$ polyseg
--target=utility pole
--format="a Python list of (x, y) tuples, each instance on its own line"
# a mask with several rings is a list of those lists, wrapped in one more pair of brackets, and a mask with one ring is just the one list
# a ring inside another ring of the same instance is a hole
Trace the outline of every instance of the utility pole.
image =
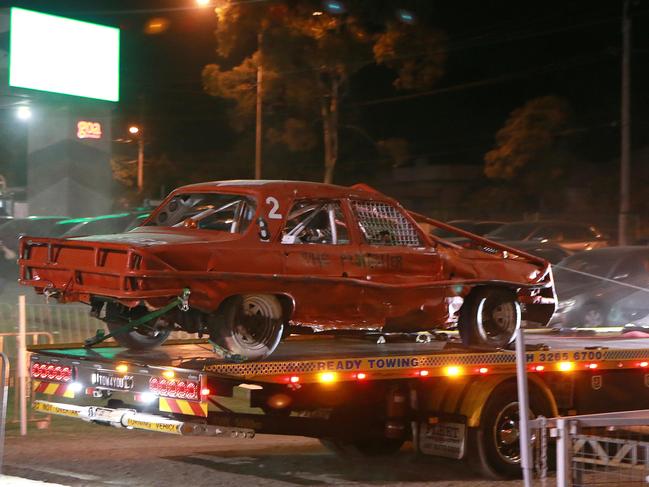
[(138, 193), (143, 193), (144, 175), (144, 139), (142, 131), (141, 131), (138, 138), (138, 145), (137, 180), (137, 185)]
[(256, 95), (256, 122), (255, 155), (255, 179), (261, 179), (262, 161), (262, 134), (263, 130), (262, 121), (263, 99), (263, 67), (262, 54), (263, 28), (258, 34), (258, 55), (257, 72)]
[(630, 105), (630, 67), (631, 45), (631, 20), (629, 14), (630, 0), (625, 0), (623, 7), (623, 20), (622, 24), (623, 44), (621, 96), (621, 153), (620, 176), (620, 201), (618, 225), (618, 245), (627, 245), (629, 241), (630, 192), (631, 138), (630, 130), (631, 126)]

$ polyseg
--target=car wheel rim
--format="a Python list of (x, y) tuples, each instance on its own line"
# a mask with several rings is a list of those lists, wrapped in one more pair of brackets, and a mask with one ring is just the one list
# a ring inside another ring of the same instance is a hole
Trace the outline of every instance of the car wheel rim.
[(511, 337), (516, 330), (518, 325), (518, 312), (515, 302), (509, 302), (501, 303), (490, 309), (486, 304), (487, 298), (480, 303), (478, 311), (478, 328), (482, 338), (488, 340), (499, 339), (504, 336)]
[[(518, 402), (513, 402), (506, 405), (499, 413), (494, 424), (493, 431), (493, 436), (495, 449), (501, 459), (510, 464), (520, 464), (520, 431), (519, 426), (520, 416), (518, 406)], [(532, 444), (535, 440), (533, 434), (530, 440)], [(529, 417), (532, 418), (534, 414), (530, 413)]]
[(241, 304), (237, 311), (235, 321), (234, 334), (237, 341), (248, 348), (259, 348), (267, 345), (274, 336), (276, 332), (279, 317), (276, 314), (275, 303), (271, 302), (269, 297), (255, 295), (243, 296)]

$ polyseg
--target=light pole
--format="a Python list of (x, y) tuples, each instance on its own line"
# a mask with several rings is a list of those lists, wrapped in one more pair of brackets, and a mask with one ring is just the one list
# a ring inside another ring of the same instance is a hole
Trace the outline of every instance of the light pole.
[(137, 137), (138, 145), (137, 173), (137, 185), (138, 193), (142, 193), (143, 189), (144, 177), (144, 138), (141, 129), (137, 126), (131, 125), (128, 130), (130, 134)]

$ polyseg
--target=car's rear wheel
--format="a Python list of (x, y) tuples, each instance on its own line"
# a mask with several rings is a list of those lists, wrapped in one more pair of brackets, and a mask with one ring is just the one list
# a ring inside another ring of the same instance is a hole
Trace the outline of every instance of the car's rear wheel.
[(248, 294), (229, 298), (224, 302), (216, 313), (210, 316), (208, 326), (211, 341), (231, 354), (236, 354), (248, 360), (260, 360), (273, 352), (281, 340), (284, 326), (283, 321), (283, 310), (280, 302), (276, 296), (267, 294)]
[(171, 331), (163, 320), (159, 319), (141, 325), (130, 331), (122, 331), (123, 327), (128, 324), (128, 319), (136, 319), (127, 308), (115, 303), (108, 303), (105, 322), (110, 334), (115, 333), (114, 338), (117, 343), (122, 346), (130, 349), (143, 350), (154, 348), (160, 345), (166, 341)]
[(501, 348), (506, 346), (512, 342), (521, 325), (521, 308), (514, 292), (508, 289), (484, 287), (474, 289), (467, 297), (460, 311), (459, 326), (460, 335), (464, 344), (470, 346), (483, 346)]

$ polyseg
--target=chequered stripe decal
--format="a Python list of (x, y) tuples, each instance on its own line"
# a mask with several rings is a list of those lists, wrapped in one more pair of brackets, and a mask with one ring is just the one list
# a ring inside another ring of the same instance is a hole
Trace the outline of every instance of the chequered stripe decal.
[(207, 417), (208, 409), (208, 402), (199, 402), (168, 398), (161, 397), (159, 400), (159, 410), (161, 411), (189, 415)]
[[(385, 371), (411, 370), (421, 368), (439, 368), (449, 366), (515, 366), (515, 352), (492, 352), (490, 353), (463, 353), (415, 356), (387, 356), (358, 358), (354, 359), (336, 358), (304, 361), (276, 362), (251, 362), (236, 364), (212, 364), (205, 367), (205, 371), (224, 375), (244, 377), (267, 376), (297, 373), (307, 374), (325, 371), (343, 371), (362, 370)], [(633, 349), (631, 350), (557, 350), (526, 352), (527, 363), (557, 363), (563, 361), (585, 362), (598, 361), (642, 360), (649, 359), (649, 349)]]
[(69, 389), (68, 384), (64, 384), (47, 382), (38, 380), (32, 380), (32, 388), (35, 393), (41, 393), (49, 395), (55, 395), (64, 397), (69, 398), (74, 398), (75, 396), (74, 392)]

